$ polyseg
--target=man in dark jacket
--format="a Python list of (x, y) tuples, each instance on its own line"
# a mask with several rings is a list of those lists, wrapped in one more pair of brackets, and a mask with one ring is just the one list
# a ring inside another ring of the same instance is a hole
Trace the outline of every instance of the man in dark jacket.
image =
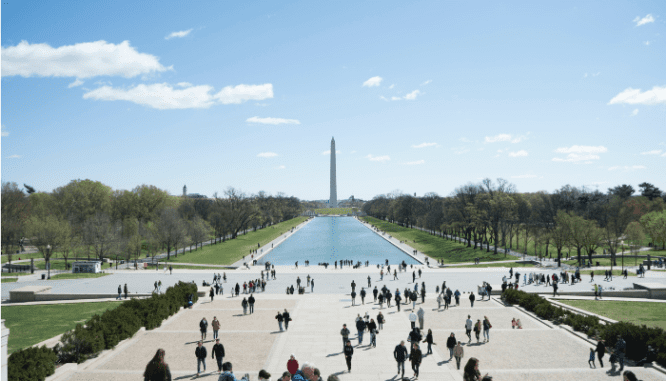
[(362, 304), (364, 304), (364, 299), (366, 295), (366, 292), (364, 288), (362, 288), (360, 292), (360, 296), (362, 300)]
[(349, 340), (350, 331), (349, 330), (346, 325), (347, 324), (343, 324), (343, 328), (341, 329), (340, 333), (342, 337), (343, 347), (343, 352), (346, 345), (346, 344)]
[(353, 280), (351, 284), (352, 292), (356, 291), (355, 290), (356, 285), (354, 281)]
[(220, 372), (221, 374), (222, 370), (223, 359), (225, 355), (225, 353), (223, 345), (219, 342), (219, 339), (216, 339), (216, 344), (213, 346), (212, 351), (212, 358), (217, 360), (218, 370), (219, 374)]
[(202, 363), (204, 372), (206, 371), (206, 365), (205, 360), (207, 356), (207, 352), (206, 348), (202, 346), (202, 341), (199, 341), (198, 344), (197, 348), (195, 350), (195, 355), (197, 358), (197, 376), (199, 375), (201, 371), (200, 367)]
[(347, 344), (345, 345), (344, 352), (346, 363), (348, 368), (348, 372), (351, 372), (351, 366), (352, 358), (354, 350), (352, 346), (350, 341), (347, 341)]
[(363, 319), (359, 317), (358, 317), (356, 321), (356, 326), (358, 333), (358, 340), (359, 340), (358, 344), (359, 346), (362, 344), (363, 336), (364, 331), (366, 327), (366, 325)]
[(473, 292), (471, 292), (469, 298), (471, 305), (472, 308), (475, 300), (475, 296)]
[(124, 289), (125, 299), (127, 299), (128, 293), (128, 288), (126, 282), (124, 285)]
[(206, 339), (207, 330), (208, 326), (208, 323), (205, 317), (200, 321), (200, 329), (202, 337), (202, 341)]
[(422, 360), (422, 353), (417, 343), (412, 343), (412, 350), (409, 357), (411, 362), (412, 362), (412, 368), (414, 372), (414, 378), (418, 380), (419, 371), (419, 367)]
[(291, 320), (290, 316), (287, 310), (288, 309), (285, 309), (283, 314), (282, 314), (285, 326), (285, 330), (288, 330), (288, 327), (289, 323)]
[[(396, 360), (398, 369), (397, 374), (399, 375), (401, 374), (401, 379), (404, 378), (404, 363), (406, 360), (408, 355), (407, 350), (405, 346), (405, 342), (401, 340), (400, 344), (395, 347), (394, 352), (394, 359)], [(401, 373), (402, 368), (402, 375)]]
[(376, 285), (375, 288), (373, 290), (374, 301), (376, 302), (378, 297), (378, 290)]
[(115, 299), (118, 299), (116, 300), (121, 299), (122, 289), (121, 285), (119, 285), (118, 288), (118, 297)]
[(352, 302), (352, 306), (356, 305), (355, 304), (355, 302), (356, 292), (354, 291), (351, 292)]
[(255, 298), (254, 298), (252, 294), (251, 294), (249, 298), (248, 297), (249, 309), (250, 314), (252, 314), (254, 311)]

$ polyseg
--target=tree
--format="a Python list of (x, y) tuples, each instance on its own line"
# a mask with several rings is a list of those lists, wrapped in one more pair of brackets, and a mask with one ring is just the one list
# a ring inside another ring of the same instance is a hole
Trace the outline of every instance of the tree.
[(637, 261), (637, 255), (638, 249), (642, 244), (645, 239), (645, 233), (640, 223), (634, 221), (629, 224), (626, 229), (625, 233), (626, 239), (631, 245), (631, 250), (635, 255)]
[(641, 217), (640, 223), (644, 231), (650, 238), (654, 247), (661, 243), (662, 248), (666, 248), (666, 210), (661, 212), (651, 212)]
[(112, 222), (108, 214), (99, 212), (85, 220), (83, 227), (83, 235), (84, 241), (89, 247), (93, 249), (95, 256), (98, 260), (103, 261), (104, 257), (112, 257), (118, 252), (118, 248), (121, 226), (117, 223)]
[(8, 260), (11, 264), (13, 248), (18, 246), (20, 238), (25, 234), (25, 226), (26, 222), (30, 216), (30, 205), (27, 197), (18, 187), (16, 183), (3, 182), (1, 192), (1, 226), (0, 224), (2, 246), (4, 250), (8, 255)]
[(227, 215), (229, 219), (232, 237), (234, 240), (238, 235), (238, 233), (246, 228), (250, 220), (253, 218), (256, 211), (252, 206), (249, 200), (244, 193), (231, 187), (224, 192), (227, 197), (226, 202), (224, 205), (228, 211)]
[(555, 227), (551, 233), (551, 238), (555, 246), (557, 251), (557, 255), (558, 267), (562, 266), (561, 265), (562, 248), (569, 242), (570, 238), (570, 234), (568, 218), (571, 216), (562, 210), (559, 210), (555, 218)]
[(625, 204), (621, 196), (611, 196), (611, 200), (605, 205), (604, 212), (599, 226), (603, 229), (602, 240), (608, 245), (611, 256), (611, 267), (615, 265), (616, 267), (616, 255), (621, 242), (621, 238), (627, 226), (631, 221), (632, 217), (630, 209)]
[(111, 207), (111, 199), (112, 193), (111, 188), (97, 181), (87, 180), (73, 180), (66, 186), (57, 188), (53, 193), (56, 205), (61, 216), (65, 218), (75, 226), (80, 226), (87, 220), (100, 213), (109, 215)]
[(609, 195), (617, 196), (618, 197), (623, 200), (625, 200), (631, 197), (635, 192), (634, 188), (630, 185), (625, 184), (621, 185), (620, 185), (613, 188), (608, 188), (608, 191)]
[(177, 248), (177, 244), (183, 241), (185, 234), (185, 230), (181, 219), (178, 214), (178, 211), (174, 208), (164, 208), (155, 224), (155, 232), (159, 238), (159, 242), (167, 249), (167, 260), (170, 259), (170, 252), (172, 248)]
[(639, 188), (641, 188), (641, 195), (648, 198), (651, 201), (656, 198), (660, 198), (662, 194), (661, 193), (660, 189), (656, 187), (652, 184), (646, 182), (642, 182), (644, 183), (639, 184)]
[(208, 239), (210, 234), (211, 228), (209, 224), (204, 219), (199, 216), (195, 216), (193, 220), (189, 222), (189, 235), (191, 239), (195, 246), (195, 251), (198, 244), (202, 244), (204, 240)]
[(50, 259), (54, 252), (56, 252), (66, 240), (67, 235), (71, 234), (71, 230), (65, 220), (52, 215), (41, 218), (34, 216), (29, 219), (27, 223), (27, 231), (32, 243), (42, 255), (46, 263), (49, 270), (48, 274), (50, 279)]

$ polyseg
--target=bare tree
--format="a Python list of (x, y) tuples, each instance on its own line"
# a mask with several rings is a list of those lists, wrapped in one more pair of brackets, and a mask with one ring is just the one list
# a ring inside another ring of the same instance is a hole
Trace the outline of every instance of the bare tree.
[(183, 241), (185, 233), (183, 224), (178, 212), (175, 208), (164, 208), (155, 224), (155, 231), (160, 243), (167, 249), (167, 260), (170, 259), (170, 253), (172, 248), (177, 248), (177, 244)]

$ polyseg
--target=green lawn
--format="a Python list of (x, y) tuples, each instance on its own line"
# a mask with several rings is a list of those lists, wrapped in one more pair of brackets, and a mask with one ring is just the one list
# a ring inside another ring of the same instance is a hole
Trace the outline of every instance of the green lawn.
[(411, 229), (407, 228), (371, 217), (362, 217), (363, 220), (377, 227), (381, 230), (400, 240), (405, 241), (411, 246), (436, 260), (441, 259), (445, 263), (473, 262), (475, 258), (479, 257), (481, 262), (490, 261), (505, 260), (515, 258), (511, 256), (505, 257), (504, 253), (496, 255), (491, 252), (487, 252), (484, 250), (469, 248), (464, 244), (442, 238), (417, 229)]
[(178, 265), (171, 265), (169, 262), (168, 266), (173, 266), (173, 269), (181, 269), (202, 270), (210, 270), (225, 271), (229, 269), (225, 268), (218, 267), (202, 266), (198, 266)]
[(53, 275), (51, 276), (51, 280), (64, 279), (70, 279), (91, 278), (97, 278), (109, 275), (112, 275), (108, 273), (61, 273), (63, 274), (59, 274)]
[(315, 213), (321, 214), (332, 215), (344, 215), (353, 213), (351, 208), (321, 208), (319, 209), (315, 209)]
[[(52, 258), (50, 262), (51, 266), (51, 270), (65, 270), (65, 261), (59, 259), (55, 260)], [(44, 270), (46, 270), (46, 262), (44, 261), (38, 261), (40, 262), (35, 261), (35, 269)], [(67, 263), (71, 266), (73, 262), (72, 260), (68, 260)]]
[[(596, 277), (602, 277), (599, 279), (603, 279), (605, 271), (606, 270), (582, 270), (580, 271), (581, 275), (590, 275), (592, 271), (594, 271)], [(623, 270), (615, 270), (614, 268), (613, 272), (613, 276), (623, 276), (622, 271)], [(628, 276), (636, 276), (636, 273), (628, 272)]]
[(573, 307), (579, 308), (615, 320), (629, 322), (640, 325), (643, 324), (650, 327), (659, 327), (666, 330), (666, 303), (639, 302), (580, 300), (558, 300), (558, 301)]
[(17, 282), (18, 278), (4, 277), (1, 278), (1, 283), (10, 283)]
[[(635, 266), (635, 263), (642, 263), (643, 259), (639, 257), (636, 262), (634, 257), (629, 255), (625, 253), (624, 260), (624, 266)], [(610, 258), (593, 258), (592, 261), (595, 266), (598, 261), (600, 264), (600, 266), (611, 266), (611, 262)], [(562, 261), (563, 264), (568, 264), (574, 266), (578, 265), (577, 259), (572, 259), (568, 261)], [(616, 258), (617, 267), (622, 267), (622, 256), (619, 254)], [(585, 259), (585, 263), (587, 263), (587, 257), (585, 256), (582, 258)]]
[(2, 272), (2, 277), (13, 277), (25, 275), (30, 275), (30, 272), (15, 272), (11, 273), (7, 272)]
[(205, 246), (193, 252), (184, 254), (180, 254), (176, 258), (173, 254), (167, 262), (180, 262), (202, 264), (208, 264), (229, 265), (239, 260), (244, 256), (250, 263), (250, 250), (257, 249), (257, 243), (263, 245), (267, 244), (306, 220), (308, 217), (302, 216), (276, 224), (270, 227), (240, 235), (235, 239), (229, 240), (215, 244)]
[(456, 266), (452, 266), (448, 268), (495, 268), (504, 267), (507, 269), (521, 267), (521, 268), (526, 267), (536, 268), (536, 266), (532, 264), (518, 263), (493, 263), (489, 264), (469, 265)]
[[(23, 253), (19, 254), (13, 254), (12, 257), (12, 263), (19, 259), (20, 258), (21, 260), (33, 258), (38, 259), (43, 257), (44, 256), (40, 253)], [(8, 256), (6, 255), (2, 255), (1, 258), (1, 263), (4, 263), (3, 264), (8, 262)], [(24, 264), (26, 263), (22, 263), (20, 264)]]
[(45, 305), (21, 306), (2, 306), (2, 317), (5, 321), (5, 325), (10, 329), (8, 348), (9, 353), (30, 346), (68, 331), (74, 328), (78, 322), (83, 323), (95, 314), (100, 314), (109, 309), (115, 308), (123, 302), (95, 302), (91, 303), (80, 303)]

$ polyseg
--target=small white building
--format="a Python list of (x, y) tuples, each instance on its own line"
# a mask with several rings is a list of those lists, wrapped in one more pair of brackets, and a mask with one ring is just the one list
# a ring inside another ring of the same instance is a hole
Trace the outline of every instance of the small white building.
[(73, 262), (72, 271), (74, 273), (101, 273), (101, 262), (97, 261), (80, 261), (78, 262)]

